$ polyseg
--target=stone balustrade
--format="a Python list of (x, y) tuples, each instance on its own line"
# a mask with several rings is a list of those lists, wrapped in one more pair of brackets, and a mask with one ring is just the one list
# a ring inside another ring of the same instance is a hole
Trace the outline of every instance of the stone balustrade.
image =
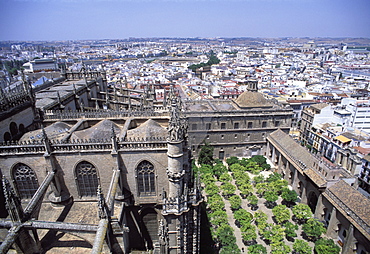
[[(51, 140), (49, 141), (51, 149), (51, 152), (80, 151), (111, 151), (113, 148), (111, 139), (101, 139), (103, 140), (96, 139), (76, 140), (74, 139), (67, 142), (63, 142), (59, 140)], [(148, 150), (167, 149), (167, 141), (165, 137), (162, 138), (158, 137), (150, 137), (146, 138), (128, 138), (116, 140), (118, 150)], [(46, 153), (45, 140), (34, 140), (32, 141), (22, 141), (18, 142), (14, 141), (10, 142), (3, 142), (0, 146), (0, 155), (36, 153)]]
[[(67, 111), (57, 110), (45, 110), (43, 116), (44, 120), (66, 120), (86, 118), (94, 119), (99, 118), (115, 118), (140, 117), (164, 116), (169, 116), (168, 112), (146, 111), (125, 111), (103, 110), (77, 110), (71, 111), (65, 110)], [(163, 109), (160, 106), (159, 109)]]

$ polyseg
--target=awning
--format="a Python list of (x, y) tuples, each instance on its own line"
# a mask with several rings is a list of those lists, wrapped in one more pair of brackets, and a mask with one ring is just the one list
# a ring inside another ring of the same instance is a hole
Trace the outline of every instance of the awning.
[(339, 136), (335, 137), (335, 139), (341, 141), (342, 143), (346, 143), (351, 141), (352, 140), (345, 137), (342, 135)]

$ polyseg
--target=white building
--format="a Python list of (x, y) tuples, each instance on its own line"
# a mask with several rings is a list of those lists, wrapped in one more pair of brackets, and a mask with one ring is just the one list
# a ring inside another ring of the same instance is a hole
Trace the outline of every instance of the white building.
[(58, 66), (56, 60), (52, 59), (36, 59), (34, 60), (23, 64), (23, 68), (24, 68), (26, 73), (31, 73), (45, 71), (51, 71), (58, 70)]
[(370, 101), (368, 100), (358, 100), (354, 98), (343, 98), (341, 104), (343, 108), (344, 106), (346, 110), (351, 113), (348, 124), (349, 127), (353, 127), (367, 132), (370, 132)]

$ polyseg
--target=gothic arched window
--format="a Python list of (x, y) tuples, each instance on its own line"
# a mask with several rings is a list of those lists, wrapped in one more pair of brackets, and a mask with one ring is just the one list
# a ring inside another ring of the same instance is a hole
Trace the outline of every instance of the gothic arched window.
[(139, 196), (142, 196), (155, 195), (155, 176), (154, 167), (150, 162), (146, 161), (143, 161), (138, 164), (136, 171), (137, 173), (137, 178), (138, 190)]
[(76, 175), (76, 180), (79, 193), (79, 196), (83, 197), (84, 196), (96, 196), (97, 194), (97, 190), (99, 183), (98, 175), (95, 166), (90, 163), (86, 161), (81, 161), (76, 167), (75, 173)]
[(39, 187), (38, 181), (35, 173), (30, 167), (22, 163), (19, 163), (14, 167), (13, 172), (13, 177), (18, 194), (19, 195), (21, 199), (31, 198)]

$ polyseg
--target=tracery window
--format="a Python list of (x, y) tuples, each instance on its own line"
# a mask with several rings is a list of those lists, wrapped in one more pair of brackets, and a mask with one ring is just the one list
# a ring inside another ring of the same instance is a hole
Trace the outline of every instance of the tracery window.
[(137, 173), (137, 178), (138, 190), (139, 196), (146, 196), (155, 195), (155, 176), (154, 167), (150, 162), (146, 161), (143, 161), (138, 164), (136, 171)]
[(19, 195), (21, 199), (32, 198), (32, 197), (38, 188), (39, 186), (37, 178), (35, 172), (28, 166), (22, 163), (18, 163), (14, 168), (13, 173), (13, 177), (18, 194)]
[(99, 180), (97, 172), (95, 166), (90, 163), (86, 161), (81, 161), (76, 167), (76, 172), (75, 170), (78, 190), (81, 197), (86, 196), (96, 196), (97, 194), (97, 189), (99, 184)]

